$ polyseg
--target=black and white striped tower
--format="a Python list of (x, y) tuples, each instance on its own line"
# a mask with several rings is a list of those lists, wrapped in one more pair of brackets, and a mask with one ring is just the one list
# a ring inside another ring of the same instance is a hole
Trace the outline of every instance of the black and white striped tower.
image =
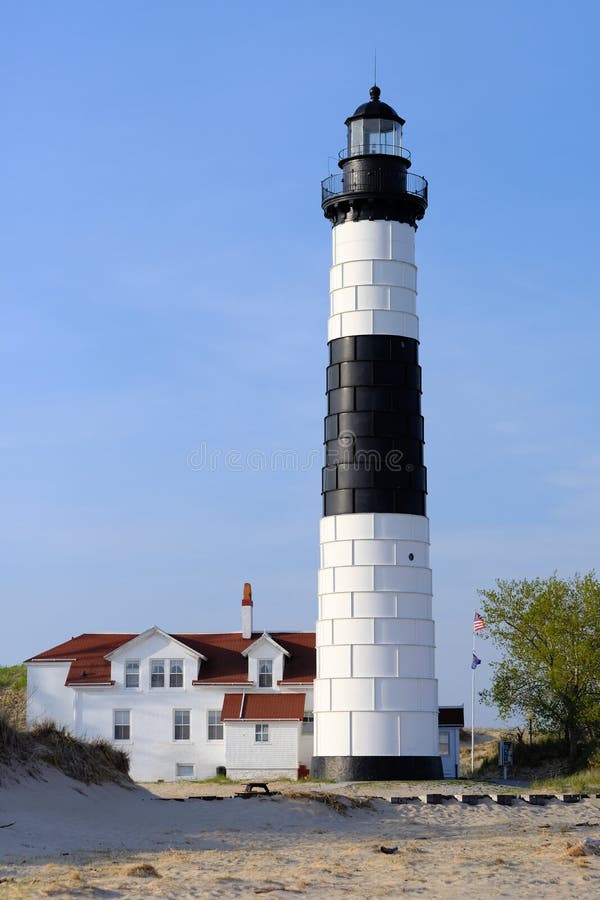
[(340, 173), (322, 181), (322, 204), (325, 216), (332, 222), (333, 258), (328, 329), (327, 414), (325, 421), (324, 511), (320, 535), (321, 545), (313, 774), (342, 781), (442, 777), (438, 745), (438, 703), (434, 664), (434, 631), (423, 442), (414, 241), (417, 223), (427, 208), (427, 180), (409, 172), (410, 154), (402, 145), (403, 118), (380, 99), (380, 88), (373, 86), (368, 101), (347, 119), (348, 145), (340, 154)]

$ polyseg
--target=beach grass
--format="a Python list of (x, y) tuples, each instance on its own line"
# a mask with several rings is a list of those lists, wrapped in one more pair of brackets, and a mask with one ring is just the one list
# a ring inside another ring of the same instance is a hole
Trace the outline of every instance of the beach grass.
[(22, 665), (15, 665), (13, 666), (0, 666), (0, 689), (8, 688), (13, 690), (18, 689), (22, 689), (26, 688), (27, 678), (26, 666)]
[(97, 784), (109, 782), (124, 784), (132, 783), (129, 777), (129, 758), (126, 752), (116, 748), (107, 740), (98, 739), (88, 742), (74, 737), (65, 728), (58, 728), (53, 722), (44, 722), (27, 731), (15, 727), (8, 717), (0, 715), (0, 761), (7, 769), (25, 766), (30, 774), (35, 774), (37, 763), (51, 765), (69, 777), (87, 784)]
[(600, 767), (592, 767), (569, 774), (552, 778), (539, 779), (532, 782), (532, 789), (546, 792), (561, 793), (589, 794), (600, 793)]

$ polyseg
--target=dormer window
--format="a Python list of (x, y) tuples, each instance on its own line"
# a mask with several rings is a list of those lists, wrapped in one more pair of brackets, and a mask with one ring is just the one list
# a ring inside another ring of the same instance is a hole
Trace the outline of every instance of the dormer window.
[(140, 680), (140, 664), (139, 660), (127, 660), (125, 667), (125, 687), (130, 688), (139, 688)]
[(283, 677), (284, 658), (290, 658), (290, 652), (265, 632), (256, 640), (242, 651), (242, 655), (248, 659), (248, 679), (260, 689), (277, 689), (277, 685)]
[(183, 687), (183, 659), (171, 659), (170, 662), (169, 687)]
[(162, 659), (156, 659), (151, 661), (151, 688), (161, 688), (165, 686), (165, 661)]
[(271, 688), (273, 683), (273, 661), (269, 659), (262, 659), (258, 661), (258, 687)]

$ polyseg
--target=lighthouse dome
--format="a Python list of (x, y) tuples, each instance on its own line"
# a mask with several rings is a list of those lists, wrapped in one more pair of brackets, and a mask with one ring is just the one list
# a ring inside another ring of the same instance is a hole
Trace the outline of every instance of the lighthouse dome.
[(353, 115), (347, 118), (345, 122), (346, 125), (357, 119), (382, 119), (394, 121), (404, 125), (405, 121), (392, 107), (380, 100), (381, 90), (376, 84), (370, 88), (370, 100), (358, 106)]

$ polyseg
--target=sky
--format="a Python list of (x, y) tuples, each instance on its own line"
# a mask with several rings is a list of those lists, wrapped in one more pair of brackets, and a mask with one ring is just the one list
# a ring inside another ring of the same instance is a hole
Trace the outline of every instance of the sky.
[[(417, 234), (422, 363), (440, 703), (470, 705), (472, 620), (479, 590), (505, 579), (589, 571), (598, 565), (600, 491), (598, 210), (600, 206), (597, 39), (600, 11), (594, 0), (497, 2), (253, 2), (3, 0), (0, 4), (0, 602), (0, 664), (14, 664), (83, 631), (141, 631), (156, 624), (168, 631), (238, 631), (243, 582), (252, 582), (257, 630), (314, 629), (331, 230), (320, 209), (320, 180), (328, 175), (345, 140), (344, 119), (369, 96), (375, 48), (381, 96), (407, 120), (403, 135), (417, 173), (429, 178), (431, 204)], [(488, 685), (495, 648), (478, 637), (478, 688)], [(477, 722), (491, 724), (496, 712), (479, 707)]]

